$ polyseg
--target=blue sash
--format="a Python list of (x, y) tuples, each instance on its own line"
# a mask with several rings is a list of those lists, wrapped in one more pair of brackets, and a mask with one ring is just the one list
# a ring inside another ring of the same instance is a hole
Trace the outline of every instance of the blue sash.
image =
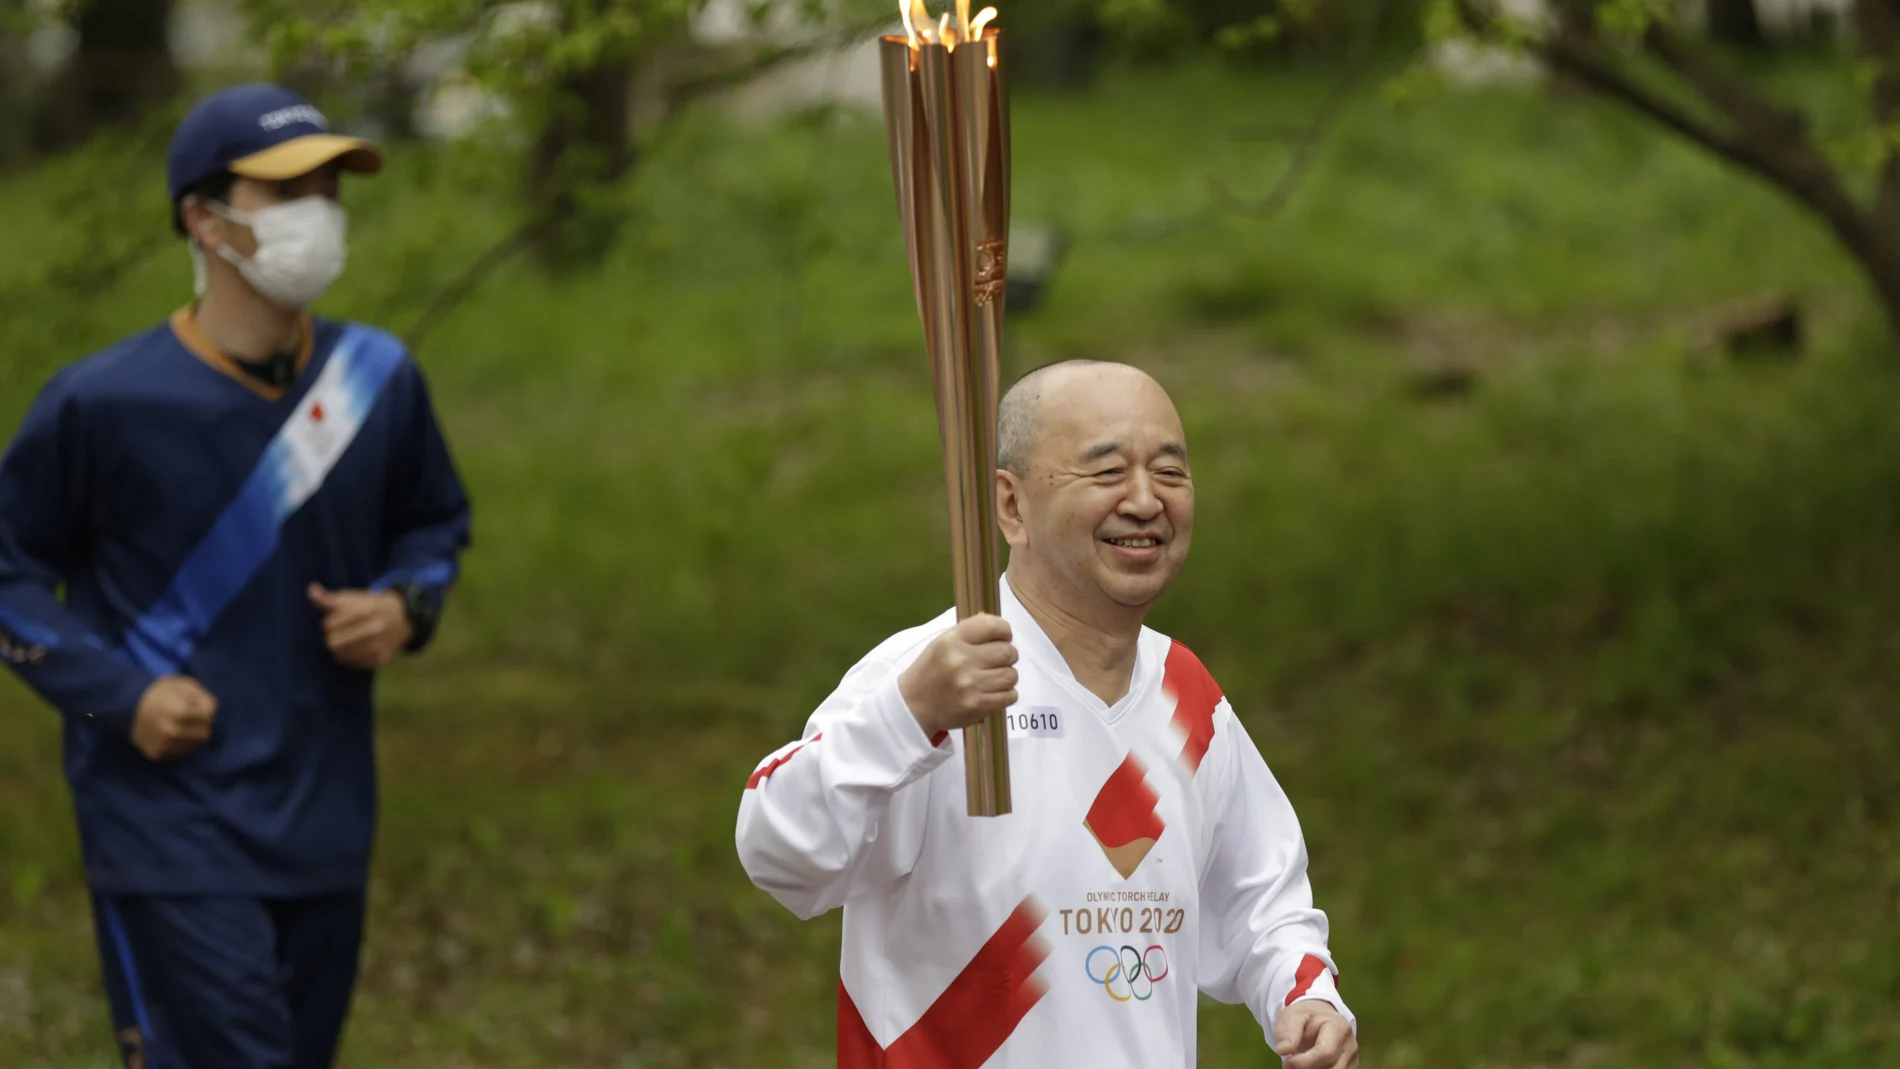
[(206, 632), (277, 551), (283, 523), (319, 490), (333, 465), (354, 439), (405, 353), (400, 342), (386, 333), (353, 324), (345, 327), (316, 382), (273, 438), (246, 482), (176, 573), (168, 589), (124, 635), (124, 646), (142, 667), (155, 674), (180, 673)]

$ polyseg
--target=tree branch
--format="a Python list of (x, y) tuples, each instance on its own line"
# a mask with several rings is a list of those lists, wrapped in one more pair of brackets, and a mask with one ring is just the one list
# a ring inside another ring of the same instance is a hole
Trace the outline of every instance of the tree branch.
[[(1602, 45), (1572, 29), (1559, 29), (1528, 44), (1546, 62), (1723, 159), (1774, 184), (1825, 219), (1843, 242), (1864, 259), (1873, 253), (1875, 238), (1871, 218), (1840, 183), (1832, 168), (1809, 141), (1801, 115), (1767, 99), (1740, 80), (1718, 69), (1664, 27), (1652, 27), (1644, 36), (1645, 50), (1662, 66), (1697, 91), (1705, 103), (1729, 120), (1725, 127), (1705, 121), (1634, 80)], [(1458, 0), (1460, 13), (1468, 25), (1483, 33), (1495, 23), (1473, 0)]]
[(1801, 112), (1764, 97), (1739, 78), (1717, 67), (1700, 51), (1667, 26), (1655, 22), (1646, 31), (1642, 40), (1645, 50), (1661, 64), (1699, 92), (1709, 103), (1724, 113), (1741, 128), (1744, 135), (1806, 140), (1806, 119)]
[(1283, 211), (1310, 172), (1367, 66), (1385, 19), (1394, 6), (1391, 0), (1377, 0), (1377, 5), (1353, 46), (1353, 53), (1313, 119), (1302, 126), (1264, 126), (1247, 131), (1251, 140), (1294, 140), (1293, 158), (1265, 195), (1256, 200), (1244, 200), (1216, 177), (1207, 176), (1211, 203), (1176, 218), (1134, 224), (1098, 237), (1150, 240), (1171, 236), (1216, 220), (1236, 216), (1268, 220)]
[(1259, 219), (1270, 218), (1282, 211), (1317, 160), (1320, 148), (1332, 130), (1365, 69), (1392, 5), (1391, 0), (1380, 0), (1355, 42), (1351, 58), (1320, 110), (1305, 128), (1295, 146), (1293, 159), (1263, 199), (1249, 203), (1239, 198), (1223, 183), (1211, 176), (1209, 182), (1220, 212)]
[(669, 100), (676, 105), (682, 105), (746, 83), (787, 63), (857, 43), (881, 29), (889, 20), (854, 23), (808, 41), (796, 44), (766, 46), (747, 53), (742, 59), (682, 80), (669, 89)]
[[(525, 222), (481, 254), (443, 288), (405, 334), (405, 340), (412, 351), (418, 351), (430, 333), (499, 268), (518, 255), (531, 248), (546, 229), (556, 223), (559, 212), (553, 205), (538, 207)], [(834, 48), (868, 32), (865, 27), (854, 26), (806, 43), (757, 51), (743, 60), (682, 81), (669, 92), (669, 117), (687, 103), (748, 81), (787, 62)]]
[(1783, 126), (1763, 127), (1741, 123), (1736, 131), (1720, 131), (1700, 121), (1640, 85), (1592, 51), (1558, 37), (1539, 45), (1539, 51), (1556, 66), (1715, 154), (1770, 182), (1824, 218), (1846, 244), (1860, 254), (1870, 250), (1872, 222), (1839, 182), (1828, 165), (1808, 143), (1806, 137)]
[(552, 209), (543, 208), (519, 227), (480, 255), (438, 294), (403, 337), (412, 352), (419, 351), (430, 332), (495, 271), (513, 257), (531, 248), (543, 229), (553, 223), (555, 215)]
[(1758, 164), (1737, 137), (1700, 120), (1683, 109), (1640, 85), (1615, 66), (1595, 54), (1594, 50), (1563, 33), (1535, 44), (1533, 48), (1546, 62), (1710, 152), (1753, 170)]

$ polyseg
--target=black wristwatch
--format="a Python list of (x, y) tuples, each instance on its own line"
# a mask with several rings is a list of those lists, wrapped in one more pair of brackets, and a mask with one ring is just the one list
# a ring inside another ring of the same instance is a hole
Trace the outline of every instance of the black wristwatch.
[(440, 605), (434, 596), (422, 585), (412, 582), (400, 582), (390, 588), (402, 597), (405, 614), (412, 630), (412, 636), (404, 648), (411, 652), (421, 649), (431, 638), (439, 621)]

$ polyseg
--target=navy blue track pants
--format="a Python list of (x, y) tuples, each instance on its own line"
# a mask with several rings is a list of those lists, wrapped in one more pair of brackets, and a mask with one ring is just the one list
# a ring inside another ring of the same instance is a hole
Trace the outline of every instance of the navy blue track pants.
[(125, 1069), (329, 1069), (333, 1064), (356, 981), (365, 914), (365, 896), (361, 892), (293, 899), (210, 896), (94, 896), (93, 905), (104, 980)]

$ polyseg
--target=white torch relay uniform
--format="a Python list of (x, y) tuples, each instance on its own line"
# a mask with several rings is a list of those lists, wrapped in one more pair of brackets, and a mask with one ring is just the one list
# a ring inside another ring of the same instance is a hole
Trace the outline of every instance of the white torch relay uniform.
[(1101, 1069), (1105, 1066), (1182, 1069), (1196, 1065), (1197, 992), (1249, 1007), (1270, 1038), (1282, 1009), (1300, 999), (1323, 999), (1357, 1024), (1339, 993), (1325, 914), (1314, 907), (1303, 836), (1288, 799), (1204, 666), (1186, 647), (1144, 627), (1128, 694), (1111, 707), (1085, 688), (1004, 581), (1003, 610), (1019, 654), (1018, 704), (1008, 712), (1013, 813), (989, 819), (967, 815), (960, 732), (927, 738), (899, 693), (898, 676), (934, 638), (956, 625), (955, 610), (890, 638), (856, 664), (810, 718), (802, 738), (761, 761), (744, 790), (736, 831), (737, 850), (751, 879), (802, 919), (844, 907), (838, 1035), (839, 1069)]

